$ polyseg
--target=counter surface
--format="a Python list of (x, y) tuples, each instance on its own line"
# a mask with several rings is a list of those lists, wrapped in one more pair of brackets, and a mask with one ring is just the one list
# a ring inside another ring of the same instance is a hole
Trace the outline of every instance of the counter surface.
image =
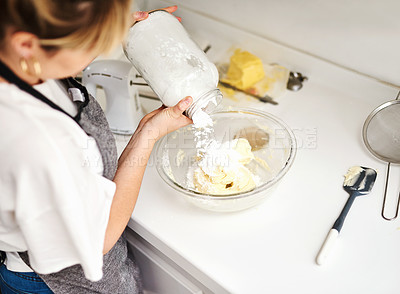
[[(278, 107), (249, 100), (245, 103), (247, 107), (255, 107), (271, 113), (285, 121), (294, 130), (298, 143), (298, 152), (292, 167), (269, 199), (260, 205), (241, 212), (231, 213), (215, 213), (202, 210), (186, 202), (181, 195), (166, 184), (157, 173), (153, 154), (144, 177), (138, 201), (129, 226), (215, 293), (364, 293), (400, 293), (400, 219), (390, 222), (384, 220), (380, 215), (382, 204), (386, 164), (374, 158), (365, 147), (362, 140), (361, 132), (364, 121), (370, 112), (381, 103), (395, 98), (398, 90), (385, 84), (346, 70), (263, 39), (247, 34), (188, 11), (180, 10), (180, 16), (191, 21), (184, 25), (194, 35), (199, 34), (199, 26), (213, 46), (209, 57), (216, 59), (226, 44), (240, 45), (260, 56), (263, 48), (266, 62), (279, 62), (310, 77), (300, 92), (288, 92), (278, 99)], [(373, 191), (367, 196), (357, 198), (348, 216), (336, 245), (329, 258), (323, 266), (315, 264), (315, 258), (328, 232), (349, 196), (342, 188), (344, 176), (350, 166), (360, 165), (377, 169), (378, 175)], [(127, 139), (118, 136), (118, 145), (121, 150)], [(153, 106), (143, 99), (143, 104), (148, 112)]]

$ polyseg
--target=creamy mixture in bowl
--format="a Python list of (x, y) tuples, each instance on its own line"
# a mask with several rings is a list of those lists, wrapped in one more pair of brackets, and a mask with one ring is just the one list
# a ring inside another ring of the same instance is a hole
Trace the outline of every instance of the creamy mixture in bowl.
[(212, 131), (206, 129), (202, 130), (193, 126), (187, 126), (165, 136), (156, 145), (157, 169), (162, 179), (188, 201), (202, 208), (215, 211), (235, 211), (245, 209), (260, 203), (268, 197), (281, 179), (290, 168), (294, 160), (296, 151), (296, 143), (294, 135), (288, 126), (278, 118), (266, 113), (251, 109), (222, 110), (210, 116), (213, 122)]

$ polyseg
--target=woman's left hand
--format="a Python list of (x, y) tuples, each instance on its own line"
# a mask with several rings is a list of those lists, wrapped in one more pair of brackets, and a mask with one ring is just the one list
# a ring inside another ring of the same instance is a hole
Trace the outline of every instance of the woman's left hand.
[[(150, 12), (155, 11), (153, 10), (149, 11), (138, 11), (133, 13), (132, 16), (132, 24), (138, 21), (139, 21), (143, 20), (147, 18)], [(178, 7), (175, 4), (174, 6), (164, 7), (166, 8), (161, 8), (161, 9), (166, 11), (172, 14), (172, 13), (176, 11)], [(179, 17), (175, 17), (180, 21), (181, 21), (181, 18)], [(159, 10), (158, 8), (157, 10)]]

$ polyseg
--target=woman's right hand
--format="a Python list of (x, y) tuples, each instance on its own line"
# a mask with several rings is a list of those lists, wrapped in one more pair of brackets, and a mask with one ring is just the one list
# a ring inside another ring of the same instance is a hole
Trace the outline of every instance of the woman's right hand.
[(180, 128), (192, 123), (192, 120), (182, 113), (192, 104), (192, 97), (188, 96), (187, 97), (178, 102), (175, 106), (171, 107), (162, 106), (159, 108), (149, 113), (143, 117), (138, 126), (124, 150), (119, 159), (119, 164), (121, 164), (131, 155), (139, 151), (146, 153), (146, 152), (150, 153), (156, 141), (165, 135)]
[(182, 113), (192, 104), (192, 97), (188, 96), (187, 97), (178, 102), (175, 106), (170, 107), (162, 106), (146, 115), (140, 122), (135, 134), (139, 133), (149, 140), (153, 140), (156, 141), (165, 135), (180, 128), (192, 123), (192, 120), (187, 117)]

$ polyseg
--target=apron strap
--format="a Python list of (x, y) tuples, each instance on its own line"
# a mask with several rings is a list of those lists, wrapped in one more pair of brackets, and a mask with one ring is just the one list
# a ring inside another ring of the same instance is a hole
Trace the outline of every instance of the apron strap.
[(52, 101), (46, 97), (41, 93), (35, 89), (30, 85), (21, 79), (13, 72), (0, 60), (0, 75), (4, 78), (10, 83), (15, 85), (21, 90), (26, 92), (55, 109), (63, 113), (73, 119), (77, 123), (79, 124), (81, 113), (84, 107), (88, 104), (89, 100), (89, 95), (85, 87), (78, 83), (75, 79), (71, 78), (67, 78), (60, 80), (67, 86), (71, 85), (79, 89), (83, 93), (85, 97), (85, 101), (79, 104), (78, 109), (78, 114), (74, 117), (72, 116)]
[(4, 264), (6, 257), (6, 253), (4, 251), (0, 251), (0, 266)]

